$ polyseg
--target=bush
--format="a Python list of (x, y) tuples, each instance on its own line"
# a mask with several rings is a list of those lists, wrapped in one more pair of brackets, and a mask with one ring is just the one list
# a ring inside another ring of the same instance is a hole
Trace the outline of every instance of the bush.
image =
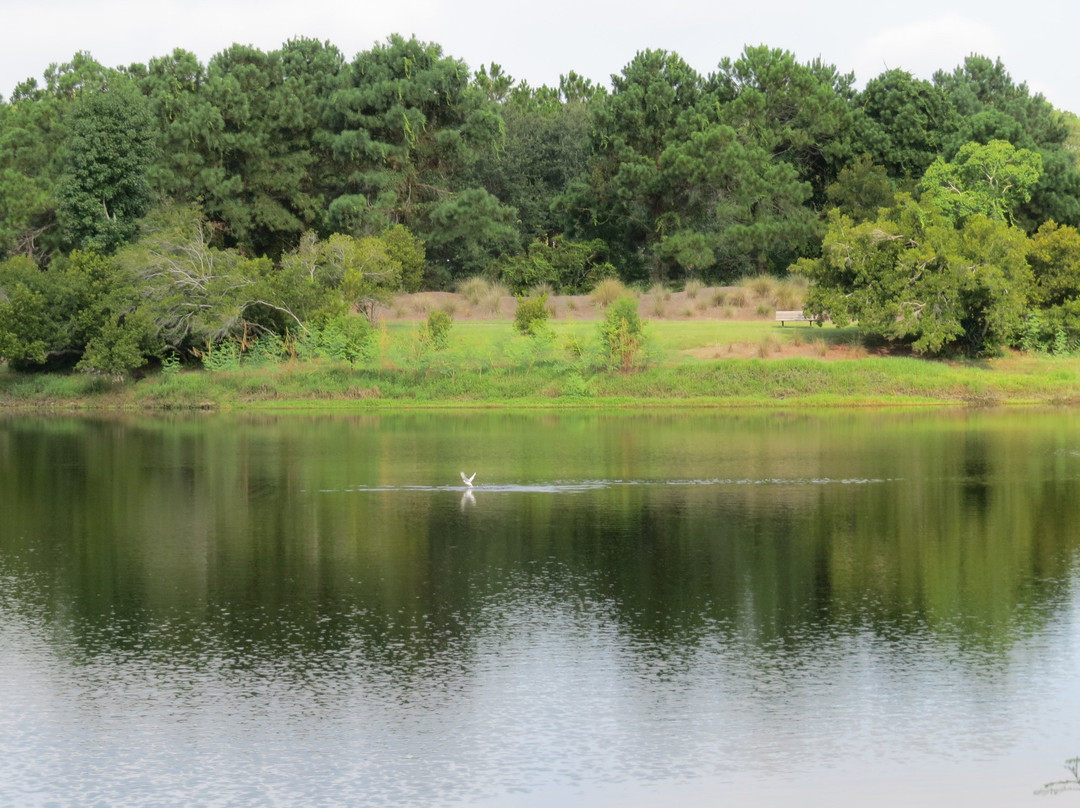
[(551, 242), (540, 240), (529, 245), (525, 254), (501, 259), (494, 268), (499, 278), (518, 293), (542, 284), (563, 292), (577, 293), (586, 290), (603, 278), (617, 274), (615, 268), (605, 261), (607, 248), (603, 241), (573, 242), (557, 239)]
[(210, 371), (234, 371), (240, 369), (241, 351), (238, 343), (233, 340), (227, 340), (210, 346), (207, 351), (202, 354), (201, 361), (205, 368)]
[(641, 362), (642, 351), (644, 347), (644, 328), (638, 309), (638, 303), (634, 298), (624, 295), (611, 304), (599, 326), (601, 345), (601, 354), (608, 369), (628, 372), (636, 368)]
[(527, 297), (519, 297), (514, 319), (514, 325), (518, 332), (524, 335), (535, 335), (539, 331), (546, 328), (550, 312), (547, 306), (548, 297), (545, 293), (539, 296)]
[(347, 362), (355, 365), (372, 361), (378, 354), (378, 343), (376, 330), (366, 318), (346, 315), (332, 318), (311, 324), (308, 332), (300, 336), (296, 341), (297, 353), (300, 359), (328, 359)]
[(449, 344), (449, 336), (453, 322), (452, 316), (444, 310), (432, 310), (429, 315), (420, 337), (421, 348), (429, 348), (436, 351), (445, 349)]

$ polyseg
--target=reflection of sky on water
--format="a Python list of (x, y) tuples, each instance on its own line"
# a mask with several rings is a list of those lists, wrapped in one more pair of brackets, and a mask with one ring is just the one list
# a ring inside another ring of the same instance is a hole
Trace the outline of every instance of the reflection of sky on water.
[[(375, 654), (361, 614), (351, 642), (326, 648), (222, 645), (229, 614), (212, 615), (186, 639), (192, 653), (179, 658), (165, 641), (170, 632), (182, 637), (192, 626), (165, 621), (126, 648), (106, 639), (97, 655), (75, 647), (26, 602), (0, 601), (0, 742), (9, 778), (0, 783), (2, 802), (149, 805), (376, 804), (399, 805), (592, 805), (729, 804), (764, 805), (791, 798), (801, 805), (861, 805), (873, 793), (886, 805), (968, 803), (992, 806), (1039, 804), (1033, 790), (1058, 775), (1061, 761), (1076, 752), (1062, 742), (1080, 743), (1075, 717), (1080, 714), (1079, 603), (1075, 595), (1041, 633), (1018, 641), (1005, 658), (929, 632), (906, 631), (890, 638), (865, 626), (808, 623), (797, 641), (760, 642), (751, 626), (712, 624), (653, 640), (626, 632), (609, 603), (591, 600), (588, 587), (555, 564), (488, 599), (458, 643), (418, 661), (387, 647)], [(281, 620), (281, 615), (248, 616), (253, 622)]]
[(458, 457), (477, 444), (470, 430), (431, 426), (409, 419), (234, 429), (148, 432), (101, 429), (84, 446), (78, 424), (52, 442), (1, 425), (0, 502), (8, 506), (0, 534), (0, 804), (180, 805), (353, 804), (480, 806), (945, 805), (1046, 805), (1034, 789), (1063, 775), (1063, 760), (1080, 753), (1080, 551), (1076, 536), (1079, 419), (1056, 418), (1029, 440), (1026, 413), (1004, 424), (912, 418), (913, 427), (860, 418), (739, 421), (571, 418), (483, 425), (489, 451), (474, 488), (429, 483), (457, 479)]

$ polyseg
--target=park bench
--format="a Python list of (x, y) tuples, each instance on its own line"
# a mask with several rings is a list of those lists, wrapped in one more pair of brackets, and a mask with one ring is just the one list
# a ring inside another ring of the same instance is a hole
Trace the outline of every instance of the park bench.
[(781, 322), (782, 327), (787, 321), (802, 322), (813, 322), (812, 318), (806, 316), (802, 310), (777, 310), (775, 316), (776, 321)]

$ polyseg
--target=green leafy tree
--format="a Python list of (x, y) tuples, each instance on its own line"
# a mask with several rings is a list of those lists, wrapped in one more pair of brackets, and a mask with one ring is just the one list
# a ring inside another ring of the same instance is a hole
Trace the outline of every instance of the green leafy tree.
[(817, 60), (801, 65), (790, 51), (761, 47), (747, 47), (737, 60), (723, 59), (715, 76), (710, 79), (710, 91), (719, 108), (720, 121), (733, 127), (744, 141), (756, 145), (795, 168), (799, 180), (810, 183), (814, 199), (820, 202), (824, 199), (824, 190), (850, 155), (850, 139), (852, 122), (853, 74), (840, 75), (835, 67)]
[(934, 82), (946, 95), (958, 123), (941, 156), (950, 160), (969, 142), (988, 144), (994, 140), (1006, 140), (1018, 149), (1027, 149), (1040, 154), (1043, 169), (1039, 182), (1032, 188), (1030, 199), (1020, 205), (1015, 214), (1016, 222), (1033, 232), (1043, 221), (1052, 220), (1074, 226), (1080, 225), (1080, 166), (1068, 147), (1069, 129), (1066, 119), (1049, 104), (1041, 94), (1031, 94), (1026, 84), (1014, 82), (999, 59), (994, 61), (973, 54), (951, 73), (940, 71), (934, 75)]
[(377, 237), (366, 237), (358, 240), (341, 234), (334, 234), (329, 239), (325, 248), (327, 260), (342, 268), (342, 291), (347, 301), (354, 305), (372, 323), (376, 323), (379, 306), (388, 304), (396, 290), (400, 287), (402, 270), (400, 263), (391, 256), (384, 241)]
[(0, 256), (21, 254), (45, 264), (59, 244), (60, 236), (56, 223), (56, 200), (57, 186), (63, 165), (64, 145), (67, 140), (67, 130), (63, 122), (63, 112), (70, 102), (34, 90), (34, 86), (24, 86), (9, 104), (0, 103)]
[(17, 369), (39, 367), (66, 357), (77, 360), (82, 346), (73, 346), (76, 325), (72, 319), (85, 303), (85, 294), (59, 272), (43, 272), (31, 260), (24, 257), (16, 257), (0, 263), (0, 356)]
[(891, 207), (895, 201), (895, 194), (893, 186), (884, 167), (874, 164), (870, 155), (865, 154), (841, 170), (836, 181), (828, 186), (826, 193), (829, 203), (856, 222), (876, 219), (879, 209)]
[(302, 232), (320, 224), (324, 214), (320, 179), (329, 182), (333, 174), (329, 161), (330, 136), (322, 127), (332, 95), (338, 89), (343, 60), (336, 48), (310, 40), (292, 40), (280, 50), (267, 53), (237, 44), (211, 59), (200, 95), (210, 106), (198, 106), (203, 131), (199, 133), (199, 167), (190, 191), (202, 200), (208, 214), (224, 223), (230, 241), (254, 253), (277, 256), (296, 245)]
[(201, 174), (215, 161), (208, 147), (222, 125), (220, 115), (205, 94), (206, 70), (193, 53), (177, 48), (169, 55), (152, 59), (145, 68), (140, 67), (129, 69), (147, 100), (155, 125), (154, 129), (158, 146), (154, 160), (146, 172), (147, 181), (156, 196), (182, 201), (191, 200), (206, 195), (207, 190)]
[(884, 167), (890, 177), (918, 179), (951, 141), (958, 126), (957, 113), (951, 106), (945, 90), (928, 81), (916, 79), (907, 71), (892, 69), (868, 81), (864, 90), (854, 99), (853, 150), (870, 155), (873, 163)]
[[(717, 96), (706, 93), (702, 79), (677, 56), (658, 50), (639, 54), (614, 82), (614, 91), (597, 107), (594, 151), (585, 180), (571, 188), (561, 204), (579, 215), (580, 232), (607, 241), (629, 281), (640, 277), (633, 268), (646, 269), (653, 280), (690, 275), (728, 275), (782, 268), (796, 257), (813, 250), (821, 235), (815, 216), (808, 206), (813, 185), (800, 179), (797, 165), (772, 153), (781, 143), (776, 138), (761, 140), (748, 122), (739, 124), (755, 132), (742, 134), (737, 127), (716, 120)], [(762, 91), (747, 88), (744, 106)]]
[(302, 330), (303, 324), (292, 309), (293, 300), (281, 293), (290, 289), (289, 285), (275, 282), (278, 276), (272, 263), (267, 258), (249, 259), (230, 249), (220, 249), (212, 245), (212, 228), (200, 211), (191, 207), (164, 206), (154, 210), (143, 222), (143, 237), (116, 255), (117, 264), (136, 276), (142, 294), (144, 310), (166, 345), (175, 350), (203, 347), (266, 328), (270, 311), (280, 316), (282, 321)]
[(432, 207), (428, 215), (425, 246), (428, 259), (437, 267), (447, 267), (452, 278), (467, 277), (487, 270), (500, 255), (516, 253), (519, 249), (519, 235), (515, 225), (515, 211), (481, 188), (472, 188), (445, 197)]
[(957, 350), (975, 356), (999, 350), (1019, 327), (1026, 312), (1031, 273), (1026, 260), (1028, 241), (1022, 230), (981, 214), (972, 214), (957, 228), (953, 221), (930, 203), (920, 204), (903, 194), (894, 208), (883, 211), (877, 220), (857, 224), (837, 210), (831, 212), (820, 259), (803, 259), (794, 267), (812, 281), (805, 307), (809, 314), (828, 317), (841, 327), (855, 320), (863, 333), (894, 342), (910, 344), (917, 353), (940, 354)]
[(1028, 258), (1034, 277), (1033, 302), (1042, 307), (1060, 306), (1066, 302), (1080, 298), (1080, 233), (1073, 227), (1059, 225), (1053, 221), (1044, 223), (1032, 237)]
[[(501, 201), (517, 211), (521, 236), (524, 241), (553, 241), (566, 230), (565, 218), (554, 204), (569, 184), (584, 173), (590, 153), (590, 131), (594, 107), (604, 95), (599, 88), (572, 72), (562, 77), (558, 88), (544, 86), (538, 89), (516, 84), (494, 64), (492, 70), (501, 83), (511, 82), (497, 92), (489, 90), (489, 97), (499, 99), (505, 134), (501, 145), (489, 158), (475, 162), (472, 172), (477, 182)], [(475, 80), (482, 87), (493, 80), (482, 69)]]
[(59, 205), (58, 218), (67, 235), (76, 246), (111, 252), (131, 240), (137, 229), (137, 221), (148, 209), (151, 197), (145, 173), (153, 158), (155, 146), (152, 117), (146, 100), (131, 80), (114, 72), (102, 87), (84, 90), (67, 114), (69, 133), (65, 170), (58, 184)]
[(158, 343), (154, 329), (149, 327), (139, 310), (140, 296), (133, 277), (125, 272), (109, 257), (90, 252), (75, 251), (69, 258), (55, 261), (48, 271), (42, 271), (24, 256), (0, 264), (0, 355), (19, 370), (62, 365), (119, 376), (145, 364), (147, 357), (157, 353)]
[(816, 216), (806, 203), (810, 202), (811, 185), (799, 179), (795, 168), (757, 146), (743, 143), (731, 127), (714, 123), (667, 148), (661, 158), (663, 180), (670, 190), (671, 209), (660, 217), (659, 257), (684, 268), (687, 274), (707, 274), (714, 267), (717, 274), (730, 278), (750, 272), (778, 271), (809, 250), (822, 237)]
[(629, 280), (647, 273), (662, 279), (669, 270), (656, 248), (662, 237), (661, 219), (679, 215), (670, 195), (672, 189), (663, 181), (661, 157), (665, 149), (684, 138), (703, 95), (703, 78), (675, 53), (652, 49), (637, 54), (619, 75), (612, 76), (613, 91), (596, 106), (593, 136), (593, 149), (585, 179), (572, 185), (559, 205), (578, 221), (580, 234), (605, 240)]
[(423, 241), (416, 237), (403, 225), (396, 225), (380, 235), (390, 259), (400, 265), (400, 289), (406, 292), (415, 292), (420, 290), (423, 281), (426, 259), (426, 251)]
[(1011, 222), (1018, 207), (1028, 201), (1041, 173), (1042, 162), (1039, 154), (1026, 149), (1015, 149), (1008, 141), (994, 140), (987, 144), (969, 143), (962, 147), (951, 162), (938, 157), (927, 170), (920, 184), (923, 192), (932, 194), (936, 204), (945, 214), (958, 221), (977, 214)]
[[(333, 155), (341, 177), (335, 197), (348, 197), (348, 203), (330, 211), (337, 222), (357, 227), (375, 225), (375, 234), (395, 224), (404, 224), (430, 244), (427, 213), (448, 194), (461, 189), (455, 183), (481, 154), (490, 154), (502, 134), (497, 105), (469, 81), (469, 71), (463, 62), (443, 56), (440, 46), (394, 36), (386, 42), (360, 54), (344, 69), (342, 85), (332, 96), (330, 110)], [(354, 235), (373, 235), (348, 229)]]

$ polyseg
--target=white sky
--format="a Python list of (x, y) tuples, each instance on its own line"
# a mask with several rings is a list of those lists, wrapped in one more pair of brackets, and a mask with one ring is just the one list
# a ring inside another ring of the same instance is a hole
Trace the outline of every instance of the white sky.
[(472, 70), (495, 61), (514, 77), (536, 85), (557, 83), (559, 75), (573, 70), (604, 85), (640, 51), (647, 48), (675, 51), (703, 75), (713, 71), (722, 57), (737, 58), (746, 44), (791, 50), (802, 63), (818, 57), (844, 71), (854, 71), (859, 86), (888, 68), (903, 68), (925, 79), (938, 69), (951, 70), (972, 52), (1002, 60), (1013, 79), (1044, 95), (1056, 107), (1080, 113), (1080, 91), (1075, 58), (1080, 6), (1071, 0), (1040, 0), (1028, 6), (1000, 0), (909, 0), (904, 4), (856, 0), (663, 0), (648, 3), (637, 0), (552, 0), (525, 4), (501, 0), (139, 0), (0, 0), (0, 92), (6, 99), (19, 81), (40, 76), (51, 62), (66, 62), (81, 49), (109, 67), (144, 62), (180, 47), (195, 53), (203, 63), (236, 41), (267, 51), (298, 35), (331, 42), (349, 59), (395, 32), (442, 45), (445, 54), (464, 60)]

